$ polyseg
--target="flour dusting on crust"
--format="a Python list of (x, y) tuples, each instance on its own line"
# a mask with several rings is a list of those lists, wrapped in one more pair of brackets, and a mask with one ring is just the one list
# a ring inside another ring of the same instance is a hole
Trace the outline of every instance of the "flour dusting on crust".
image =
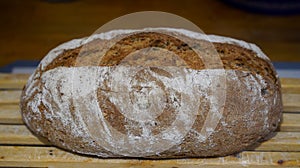
[[(72, 40), (59, 46), (51, 51), (42, 61), (35, 73), (31, 76), (26, 86), (21, 99), (24, 103), (22, 109), (25, 123), (33, 130), (39, 134), (46, 137), (52, 142), (59, 146), (76, 152), (104, 157), (117, 157), (121, 156), (136, 157), (149, 157), (153, 156), (162, 157), (191, 156), (196, 153), (200, 156), (212, 156), (218, 154), (220, 146), (226, 146), (230, 145), (226, 138), (237, 141), (236, 147), (232, 145), (232, 149), (225, 149), (227, 154), (236, 152), (239, 148), (249, 146), (247, 139), (250, 134), (255, 135), (254, 142), (272, 129), (274, 123), (279, 123), (270, 112), (281, 103), (278, 89), (260, 74), (253, 74), (246, 71), (236, 70), (212, 69), (196, 70), (187, 68), (169, 67), (159, 67), (125, 66), (111, 66), (58, 67), (44, 71), (47, 66), (65, 50), (76, 48), (96, 39), (104, 39), (109, 40), (119, 35), (137, 32), (152, 31), (167, 31), (181, 33), (193, 39), (207, 40), (214, 42), (234, 44), (253, 51), (262, 59), (269, 61), (259, 48), (253, 44), (225, 37), (212, 35), (206, 36), (202, 34), (181, 29), (163, 28), (148, 28), (140, 30), (114, 30), (109, 32), (94, 35), (88, 38)], [(118, 120), (108, 120), (110, 116), (105, 111), (110, 111), (119, 116)], [(169, 123), (160, 117), (162, 115), (173, 120)], [(114, 122), (122, 122), (120, 128), (114, 127)], [(220, 89), (222, 85), (229, 85), (226, 90)], [(193, 152), (187, 153), (188, 146)], [(252, 126), (261, 130), (251, 130)], [(267, 94), (266, 89), (267, 87), (271, 92)], [(241, 128), (234, 128), (237, 124)], [(226, 104), (221, 105), (224, 99)]]
[[(128, 156), (146, 156), (158, 154), (167, 150), (175, 145), (179, 145), (184, 139), (185, 135), (190, 131), (196, 118), (196, 115), (201, 115), (202, 111), (198, 111), (199, 107), (206, 102), (212, 102), (211, 97), (208, 93), (212, 80), (215, 75), (222, 74), (217, 70), (205, 70), (199, 71), (188, 69), (183, 70), (185, 74), (181, 74), (171, 79), (163, 76), (156, 76), (164, 83), (167, 88), (176, 90), (189, 97), (183, 97), (184, 101), (180, 102), (180, 107), (177, 108), (178, 114), (176, 121), (172, 125), (159, 135), (153, 135), (150, 130), (143, 132), (142, 136), (124, 135), (115, 130), (104, 118), (103, 114), (97, 100), (96, 89), (102, 86), (105, 74), (110, 73), (112, 81), (111, 84), (112, 90), (106, 93), (113, 103), (126, 107), (121, 109), (125, 116), (132, 115), (127, 113), (131, 113), (130, 97), (125, 97), (131, 88), (130, 75), (137, 70), (127, 67), (118, 67), (118, 70), (114, 70), (108, 67), (60, 67), (48, 71), (42, 74), (41, 80), (44, 85), (41, 94), (35, 95), (40, 98), (34, 99), (28, 104), (28, 108), (35, 113), (45, 113), (48, 119), (55, 119), (61, 122), (63, 127), (70, 126), (71, 130), (70, 137), (81, 137), (86, 141), (94, 141), (94, 145), (119, 155)], [(241, 99), (249, 98), (248, 102), (243, 105), (245, 109), (249, 109), (246, 117), (251, 120), (244, 121), (250, 127), (258, 123), (250, 119), (259, 111), (255, 111), (255, 107), (251, 107), (251, 104), (260, 104), (264, 109), (261, 117), (265, 118), (263, 129), (269, 128), (268, 116), (271, 106), (274, 102), (261, 96), (261, 90), (264, 86), (264, 79), (259, 75), (254, 76), (250, 75), (242, 79), (238, 79), (237, 71), (233, 70), (226, 70), (227, 79), (230, 79), (230, 83), (242, 88), (242, 84), (248, 89), (244, 91), (251, 94), (250, 96), (246, 94)], [(210, 120), (206, 120), (205, 126), (197, 133), (199, 143), (207, 140), (208, 136), (214, 133), (215, 129), (209, 126), (225, 116), (218, 116), (217, 109), (212, 108), (213, 110), (208, 113), (217, 116), (212, 116)], [(40, 111), (37, 107), (40, 102), (46, 105), (48, 109), (47, 111)], [(27, 118), (29, 123), (35, 120), (42, 120), (42, 118), (32, 118), (28, 115)], [(173, 75), (180, 70), (173, 67), (167, 71), (173, 71)], [(91, 153), (100, 156), (105, 156), (105, 153)], [(75, 108), (73, 112), (69, 110), (72, 106)], [(261, 99), (256, 99), (258, 94)], [(223, 125), (228, 124), (224, 120)], [(146, 122), (140, 122), (141, 126)], [(123, 82), (117, 81), (121, 78)], [(76, 121), (72, 115), (77, 117)], [(143, 127), (147, 130), (147, 125)], [(247, 74), (247, 72), (242, 73)]]

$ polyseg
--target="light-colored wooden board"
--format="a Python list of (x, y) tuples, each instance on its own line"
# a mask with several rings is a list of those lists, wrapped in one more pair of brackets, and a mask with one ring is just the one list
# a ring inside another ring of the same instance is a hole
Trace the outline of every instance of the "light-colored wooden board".
[(0, 124), (23, 124), (23, 121), (21, 116), (20, 109), (19, 105), (15, 104), (0, 104)]
[(68, 152), (62, 150), (51, 146), (45, 139), (34, 136), (23, 123), (21, 116), (20, 109), (18, 104), (21, 91), (21, 87), (25, 84), (28, 75), (23, 75), (17, 76), (0, 74), (0, 96), (0, 166), (31, 167), (122, 167), (176, 167), (180, 168), (191, 167), (239, 167), (243, 166), (252, 167), (273, 167), (275, 166), (300, 167), (300, 99), (298, 79), (281, 79), (283, 90), (283, 97), (284, 109), (283, 120), (280, 125), (275, 136), (270, 139), (235, 156), (230, 156), (218, 158), (202, 159), (183, 159), (161, 160), (146, 160), (124, 159), (101, 159), (92, 157), (82, 156)]
[(19, 90), (0, 90), (0, 104), (11, 104), (15, 103), (15, 104), (19, 103), (21, 94), (21, 91)]
[(285, 108), (294, 109), (292, 110), (297, 111), (300, 107), (300, 94), (294, 94), (290, 93), (292, 94), (282, 94), (283, 107), (284, 106)]
[(50, 145), (50, 143), (44, 139), (41, 138), (36, 136), (24, 125), (0, 125), (0, 144), (3, 145)]
[(280, 80), (282, 88), (282, 93), (289, 93), (296, 94), (300, 94), (300, 78), (281, 78)]
[(22, 89), (25, 84), (27, 81), (29, 77), (29, 75), (27, 74), (10, 74), (0, 73), (0, 88), (3, 89)]
[[(300, 24), (299, 19), (300, 15), (283, 16), (275, 17), (271, 15), (264, 15), (248, 12), (226, 5), (220, 1), (214, 0), (197, 1), (193, 0), (188, 3), (183, 3), (179, 0), (173, 1), (109, 1), (101, 2), (93, 0), (85, 1), (73, 1), (66, 3), (48, 3), (48, 1), (25, 1), (14, 0), (10, 1), (1, 1), (2, 20), (6, 23), (2, 28), (3, 43), (0, 47), (2, 57), (0, 64), (4, 65), (19, 59), (38, 59), (42, 58), (49, 50), (64, 41), (89, 35), (101, 25), (108, 21), (121, 15), (140, 10), (157, 10), (175, 13), (187, 18), (199, 26), (204, 32), (229, 36), (238, 38), (258, 44), (264, 52), (274, 60), (280, 61), (299, 61), (300, 50), (299, 45), (300, 34), (298, 33)], [(229, 156), (225, 158), (207, 159), (192, 159), (157, 161), (149, 161), (110, 159), (106, 160), (79, 156), (55, 150), (50, 152), (52, 148), (22, 147), (7, 146), (0, 148), (0, 167), (75, 167), (163, 167), (167, 168), (192, 167), (277, 167), (300, 167), (299, 160), (300, 156), (298, 152), (246, 152), (237, 158)], [(297, 85), (288, 85), (288, 89), (282, 81), (283, 86), (282, 90), (284, 94), (300, 94)], [(0, 83), (0, 88), (13, 89), (21, 89), (25, 82), (23, 84), (7, 83)], [(299, 113), (300, 109), (299, 105), (297, 106), (290, 105), (284, 107), (284, 111), (294, 112)], [(294, 116), (289, 116), (292, 123), (297, 121)], [(293, 124), (284, 128), (295, 128)], [(0, 115), (2, 110), (0, 106)]]
[(256, 151), (282, 151), (296, 152), (300, 152), (300, 132), (275, 132), (273, 137), (271, 139), (267, 139), (269, 140), (263, 142), (259, 145), (254, 148), (251, 149), (254, 149)]
[(239, 167), (243, 166), (248, 167), (271, 167), (273, 166), (300, 167), (300, 153), (298, 152), (245, 152), (232, 156), (214, 158), (194, 159), (180, 159), (158, 160), (149, 160), (127, 159), (104, 159), (88, 157), (74, 154), (52, 147), (37, 147), (15, 146), (0, 146), (0, 165), (3, 166), (31, 167), (35, 166), (44, 167), (84, 167), (84, 166), (105, 168), (112, 167), (147, 167), (176, 168), (186, 168), (207, 167), (212, 167), (216, 166), (221, 167)]
[[(50, 143), (44, 139), (39, 137), (39, 138), (34, 135), (30, 132), (26, 126), (22, 125), (0, 125), (0, 144), (5, 145), (50, 145)], [(248, 150), (263, 151), (280, 151), (285, 152), (283, 151), (296, 152), (300, 152), (300, 132), (276, 132), (272, 138)]]
[(299, 125), (300, 127), (300, 114), (298, 113), (283, 113), (282, 121), (279, 126), (278, 129), (279, 131), (284, 132), (300, 132)]

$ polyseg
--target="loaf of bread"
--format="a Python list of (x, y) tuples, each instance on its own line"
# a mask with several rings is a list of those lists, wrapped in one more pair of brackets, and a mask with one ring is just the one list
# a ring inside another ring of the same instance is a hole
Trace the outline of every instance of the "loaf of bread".
[(256, 45), (230, 38), (212, 35), (205, 36), (202, 34), (181, 29), (165, 28), (147, 28), (138, 30), (116, 30), (94, 35), (88, 38), (76, 39), (61, 45), (49, 52), (29, 79), (22, 92), (20, 105), (23, 118), (29, 129), (38, 135), (46, 138), (54, 145), (77, 153), (114, 158), (118, 157), (173, 158), (223, 156), (236, 153), (249, 148), (267, 136), (277, 128), (282, 114), (282, 103), (279, 79), (270, 61)]

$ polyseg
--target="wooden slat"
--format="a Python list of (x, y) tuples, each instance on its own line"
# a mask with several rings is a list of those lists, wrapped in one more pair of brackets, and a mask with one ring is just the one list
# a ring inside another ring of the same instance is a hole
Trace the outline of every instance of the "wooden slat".
[(48, 141), (42, 138), (36, 136), (31, 133), (28, 128), (24, 125), (0, 125), (0, 144), (3, 145), (3, 144), (8, 145), (50, 145)]
[[(0, 124), (24, 124), (22, 119), (21, 114), (19, 110), (19, 106), (18, 105), (14, 105), (0, 104)], [(280, 131), (290, 132), (294, 132), (299, 131), (300, 133), (300, 114), (296, 113), (283, 113), (283, 120), (279, 128)]]
[(254, 148), (255, 151), (283, 151), (296, 152), (300, 152), (300, 132), (274, 132), (275, 136), (262, 143)]
[(293, 113), (294, 112), (299, 113), (300, 111), (300, 107), (298, 106), (284, 106), (283, 109), (284, 112), (289, 112)]
[(93, 167), (101, 167), (105, 168), (112, 167), (153, 167), (169, 168), (173, 167), (182, 168), (210, 167), (214, 166), (225, 167), (238, 167), (242, 166), (253, 167), (261, 167), (284, 166), (288, 167), (293, 166), (295, 167), (300, 166), (300, 152), (243, 152), (237, 155), (217, 158), (197, 159), (182, 159), (160, 160), (149, 160), (127, 159), (104, 159), (82, 156), (74, 154), (52, 147), (35, 147), (13, 146), (0, 146), (0, 165), (5, 166), (14, 166), (31, 167), (35, 166), (50, 167), (82, 167), (86, 166)]
[[(284, 109), (283, 120), (279, 127), (277, 134), (270, 139), (252, 148), (235, 156), (230, 156), (218, 158), (202, 159), (187, 159), (157, 160), (153, 161), (149, 160), (121, 159), (103, 159), (81, 156), (67, 152), (54, 147), (50, 147), (50, 143), (44, 139), (34, 136), (23, 123), (18, 103), (21, 91), (21, 87), (25, 84), (28, 75), (22, 75), (18, 77), (13, 75), (6, 75), (0, 74), (0, 101), (0, 128), (0, 166), (33, 167), (123, 167), (183, 167), (236, 167), (246, 166), (249, 167), (271, 167), (275, 166), (300, 167), (300, 161), (300, 102), (299, 83), (300, 79), (281, 79), (283, 91), (283, 97)], [(30, 145), (28, 146), (17, 146), (19, 145)], [(22, 124), (20, 125), (10, 125), (12, 124)]]
[(296, 78), (281, 78), (280, 81), (281, 81), (282, 89), (282, 93), (287, 93), (300, 94), (300, 79)]
[(19, 103), (20, 99), (21, 91), (19, 90), (0, 90), (0, 104), (8, 104)]
[(279, 131), (284, 132), (300, 132), (300, 114), (294, 113), (283, 113), (283, 116), (281, 124), (279, 126)]
[(20, 111), (19, 105), (13, 104), (0, 104), (0, 124), (23, 124), (23, 123)]
[(289, 109), (289, 111), (298, 111), (299, 113), (300, 105), (300, 94), (283, 94), (282, 97), (283, 105), (285, 109)]
[[(283, 102), (284, 108), (291, 112), (293, 111), (300, 112), (300, 94), (291, 94), (286, 93), (288, 94), (283, 94), (282, 99), (283, 97)], [(0, 90), (0, 104), (11, 103), (19, 103), (20, 100), (21, 90)]]
[[(22, 125), (0, 125), (0, 144), (5, 145), (50, 145), (50, 143), (44, 139), (40, 138), (37, 137), (30, 132), (26, 126)], [(273, 137), (267, 141), (264, 142), (254, 148), (250, 149), (252, 150), (261, 151), (283, 151), (296, 152), (300, 152), (300, 132), (276, 132), (274, 137)]]
[(3, 89), (22, 89), (25, 84), (27, 81), (29, 77), (29, 75), (27, 74), (6, 74), (0, 73), (0, 88)]

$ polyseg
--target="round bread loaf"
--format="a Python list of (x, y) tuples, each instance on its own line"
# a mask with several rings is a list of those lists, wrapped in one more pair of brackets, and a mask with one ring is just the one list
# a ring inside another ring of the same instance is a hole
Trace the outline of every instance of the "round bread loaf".
[(229, 38), (213, 35), (205, 36), (199, 33), (181, 29), (161, 28), (147, 28), (139, 30), (116, 30), (91, 36), (90, 38), (72, 40), (61, 45), (49, 52), (29, 79), (23, 90), (20, 104), (23, 118), (29, 129), (38, 135), (46, 138), (56, 146), (78, 153), (94, 155), (102, 157), (125, 157), (170, 158), (221, 156), (237, 153), (252, 146), (276, 129), (280, 121), (282, 110), (281, 92), (278, 77), (270, 61), (256, 45)]

